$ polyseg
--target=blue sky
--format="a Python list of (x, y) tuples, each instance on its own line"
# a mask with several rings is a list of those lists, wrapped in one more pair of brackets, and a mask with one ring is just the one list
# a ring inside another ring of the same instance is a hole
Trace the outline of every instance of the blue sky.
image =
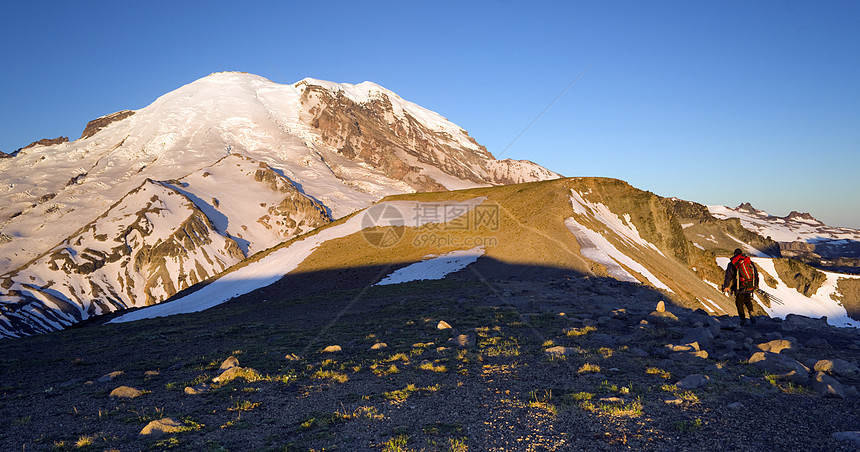
[(88, 120), (119, 110), (143, 108), (159, 96), (210, 73), (223, 70), (249, 71), (280, 83), (292, 83), (308, 76), (338, 82), (374, 81), (460, 125), (498, 157), (532, 160), (566, 176), (604, 176), (622, 179), (641, 189), (709, 204), (736, 205), (746, 201), (772, 214), (785, 215), (792, 210), (807, 211), (830, 225), (860, 227), (860, 1), (781, 1), (691, 1), (440, 2), (180, 2), (15, 2), (5, 6), (0, 22), (0, 150), (10, 152), (35, 140), (60, 136), (78, 138)]

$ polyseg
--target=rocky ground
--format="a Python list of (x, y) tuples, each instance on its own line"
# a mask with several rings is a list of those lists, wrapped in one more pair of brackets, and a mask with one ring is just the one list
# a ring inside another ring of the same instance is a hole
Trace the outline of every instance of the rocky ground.
[(86, 325), (66, 331), (0, 343), (0, 450), (279, 450), (444, 450), (448, 451), (521, 450), (859, 450), (860, 400), (858, 396), (860, 332), (829, 327), (821, 321), (793, 316), (784, 321), (759, 317), (755, 325), (739, 327), (737, 319), (662, 305), (656, 293), (614, 281), (585, 278), (534, 282), (435, 281), (344, 291), (294, 298), (269, 292), (243, 298), (202, 313), (116, 325)]

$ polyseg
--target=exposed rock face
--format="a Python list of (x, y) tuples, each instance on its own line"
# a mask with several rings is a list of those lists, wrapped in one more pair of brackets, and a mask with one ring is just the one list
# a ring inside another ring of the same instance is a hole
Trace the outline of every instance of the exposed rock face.
[(123, 110), (121, 111), (106, 115), (88, 122), (82, 134), (81, 139), (89, 138), (94, 135), (99, 131), (112, 123), (119, 121), (135, 114), (135, 111), (129, 110)]
[(801, 262), (791, 259), (774, 259), (774, 266), (781, 279), (788, 285), (804, 295), (809, 296), (817, 292), (827, 279), (825, 274)]
[(463, 130), (459, 131), (466, 141), (459, 140), (442, 130), (431, 130), (426, 123), (418, 120), (408, 111), (395, 108), (388, 94), (382, 91), (372, 92), (370, 99), (358, 103), (340, 91), (335, 92), (309, 82), (303, 82), (302, 102), (311, 116), (310, 124), (318, 131), (323, 140), (344, 156), (383, 170), (386, 176), (404, 181), (418, 191), (442, 191), (446, 187), (429, 172), (427, 168), (435, 168), (457, 179), (488, 185), (507, 184), (555, 178), (559, 175), (530, 162), (505, 160), (498, 161)]
[(44, 139), (33, 142), (21, 149), (26, 149), (37, 146), (47, 146), (59, 144), (64, 143), (69, 141), (68, 137), (61, 136), (53, 139)]

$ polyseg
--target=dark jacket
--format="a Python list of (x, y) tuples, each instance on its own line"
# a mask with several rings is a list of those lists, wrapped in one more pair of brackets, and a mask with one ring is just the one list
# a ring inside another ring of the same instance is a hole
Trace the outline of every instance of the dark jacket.
[[(723, 287), (723, 290), (730, 288), (732, 292), (736, 292), (736, 285), (737, 271), (735, 267), (734, 262), (737, 257), (735, 255), (730, 261), (726, 269)], [(757, 268), (755, 264), (751, 262), (754, 274), (754, 282), (756, 290), (759, 286), (759, 274)], [(737, 255), (742, 256), (744, 255)]]

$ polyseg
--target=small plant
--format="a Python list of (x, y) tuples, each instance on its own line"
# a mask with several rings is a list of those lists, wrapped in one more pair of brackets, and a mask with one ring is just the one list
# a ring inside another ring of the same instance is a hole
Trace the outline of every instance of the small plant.
[(566, 333), (567, 337), (578, 337), (586, 335), (593, 332), (597, 331), (597, 328), (593, 326), (584, 326), (586, 327), (568, 329)]
[(371, 370), (375, 375), (380, 376), (385, 376), (398, 373), (401, 371), (395, 364), (391, 364), (388, 368), (375, 364), (370, 366)]
[(588, 363), (584, 363), (578, 370), (578, 374), (593, 373), (597, 373), (601, 372), (601, 368), (599, 365)]
[(543, 347), (547, 348), (555, 346), (555, 345), (554, 341), (550, 339), (551, 340), (547, 340), (544, 342), (542, 344)]
[(388, 440), (383, 446), (382, 450), (385, 452), (405, 452), (409, 440), (409, 436), (405, 434), (401, 434), (397, 436)]
[(311, 375), (311, 378), (320, 380), (327, 379), (339, 383), (344, 383), (349, 380), (349, 377), (345, 374), (332, 370), (319, 370)]
[(646, 370), (646, 374), (658, 376), (658, 377), (663, 379), (667, 379), (671, 378), (671, 373), (656, 367), (648, 367)]
[(25, 416), (14, 420), (13, 424), (17, 426), (21, 426), (26, 425), (30, 422), (32, 417), (30, 416)]
[(466, 443), (466, 437), (463, 438), (449, 438), (448, 443), (449, 446), (448, 451), (453, 452), (468, 452), (468, 447)]
[(697, 395), (692, 391), (684, 391), (684, 392), (677, 394), (678, 398), (685, 401), (690, 402), (696, 403), (700, 401)]
[(77, 441), (76, 440), (75, 446), (79, 448), (85, 447), (93, 445), (95, 439), (91, 436), (80, 436)]
[(607, 347), (601, 347), (598, 349), (598, 353), (604, 358), (608, 358), (612, 356), (614, 352), (611, 348)]
[(448, 371), (447, 367), (441, 364), (435, 365), (429, 361), (420, 365), (418, 369), (433, 371), (431, 372), (443, 373)]
[(251, 402), (246, 400), (241, 402), (236, 402), (235, 406), (227, 409), (229, 411), (251, 411), (262, 404), (258, 402)]
[(700, 430), (703, 426), (703, 422), (699, 417), (694, 420), (690, 421), (686, 420), (677, 422), (676, 425), (676, 429), (680, 432), (684, 433), (688, 432), (692, 432)]

